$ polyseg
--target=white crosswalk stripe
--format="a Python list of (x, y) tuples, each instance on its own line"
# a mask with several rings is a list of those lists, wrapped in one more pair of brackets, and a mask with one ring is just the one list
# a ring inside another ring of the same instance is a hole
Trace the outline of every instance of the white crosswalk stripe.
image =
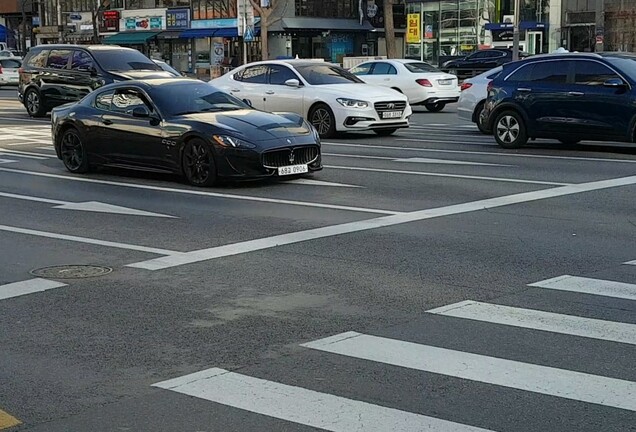
[(66, 284), (46, 279), (38, 278), (1, 285), (0, 286), (0, 300), (5, 300), (11, 298), (45, 291), (66, 286)]
[(632, 300), (636, 300), (636, 284), (625, 283), (612, 281), (566, 275), (530, 284), (528, 286), (550, 289), (610, 297)]

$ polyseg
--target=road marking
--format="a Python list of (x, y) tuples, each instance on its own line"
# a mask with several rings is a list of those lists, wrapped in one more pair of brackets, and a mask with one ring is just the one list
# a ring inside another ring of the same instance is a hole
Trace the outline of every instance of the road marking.
[(636, 345), (636, 324), (632, 324), (601, 320), (541, 311), (537, 310), (519, 308), (468, 300), (427, 311), (428, 313), (472, 320), (564, 334)]
[[(34, 293), (41, 292), (60, 287), (67, 286), (66, 284), (50, 280), (38, 278), (28, 280), (1, 285), (0, 286), (0, 300), (2, 300)], [(2, 424), (0, 415), (0, 425)]]
[(0, 231), (3, 231), (42, 237), (76, 242), (96, 245), (150, 253), (161, 255), (177, 256), (181, 252), (169, 250), (149, 247), (130, 244), (99, 240), (90, 238), (55, 233), (15, 227), (4, 225), (0, 225)]
[(20, 174), (63, 179), (65, 180), (117, 186), (148, 190), (178, 193), (193, 195), (204, 196), (260, 202), (329, 209), (350, 211), (354, 212), (391, 215), (402, 214), (402, 212), (387, 210), (327, 204), (260, 197), (219, 193), (196, 190), (191, 190), (138, 184), (79, 177), (74, 177), (62, 175), (5, 168), (0, 168), (0, 171), (16, 173)]
[(299, 424), (334, 432), (349, 432), (353, 431), (380, 432), (392, 431), (397, 432), (429, 431), (436, 432), (483, 432), (488, 430), (431, 417), (403, 411), (294, 386), (252, 377), (218, 368), (214, 368), (152, 385), (165, 389), (247, 411)]
[(10, 198), (30, 201), (47, 203), (52, 204), (56, 204), (55, 209), (59, 209), (94, 212), (152, 217), (175, 218), (174, 216), (156, 213), (104, 203), (93, 201), (77, 203), (23, 195), (0, 192), (0, 197)]
[[(49, 120), (41, 120), (26, 118), (16, 118), (0, 116), (0, 120), (9, 120), (22, 121), (35, 122), (43, 124), (49, 123), (51, 121)], [(11, 113), (9, 114), (13, 114), (15, 113)], [(2, 114), (1, 111), (0, 114)]]
[(0, 148), (0, 153), (7, 153), (13, 156), (20, 157), (18, 156), (27, 157), (31, 156), (34, 159), (48, 159), (54, 157), (53, 155), (40, 153), (21, 151), (10, 149), (2, 148), (1, 150)]
[(51, 157), (45, 157), (35, 156), (22, 154), (18, 154), (11, 152), (3, 150), (5, 149), (0, 149), (0, 155), (4, 156), (22, 158), (26, 159), (43, 160), (49, 159)]
[(48, 151), (55, 151), (55, 149), (51, 144), (50, 146), (46, 146), (36, 147), (36, 149)]
[[(18, 161), (8, 159), (4, 159), (0, 158), (0, 164), (4, 164), (16, 162)], [(1, 152), (0, 155), (2, 155)]]
[(381, 363), (511, 388), (563, 398), (628, 410), (636, 412), (636, 382), (629, 381), (509, 360), (380, 337), (350, 332), (300, 345), (308, 348)]
[(573, 185), (503, 196), (437, 208), (421, 210), (412, 212), (317, 228), (221, 246), (130, 264), (129, 267), (142, 268), (150, 270), (158, 270), (222, 257), (229, 256), (322, 238), (363, 231), (440, 217), (461, 214), (488, 209), (593, 191), (616, 187), (636, 184), (636, 176), (620, 178)]
[(0, 430), (5, 429), (16, 426), (21, 424), (21, 421), (2, 410), (0, 410)]
[[(539, 155), (520, 153), (490, 152), (478, 151), (456, 150), (435, 149), (423, 148), (405, 147), (378, 145), (344, 143), (326, 142), (322, 142), (322, 146), (333, 146), (384, 149), (412, 151), (431, 152), (444, 153), (459, 154), (490, 155), (506, 157), (536, 158), (545, 159), (568, 160), (582, 161), (630, 163), (636, 163), (636, 160), (611, 159), (601, 158), (577, 157)], [(396, 141), (412, 141), (421, 142), (420, 140), (406, 139), (399, 139)]]
[(421, 158), (416, 157), (412, 158), (401, 158), (387, 157), (363, 155), (358, 155), (335, 153), (322, 153), (323, 156), (345, 157), (350, 158), (371, 159), (392, 161), (395, 162), (410, 162), (421, 163), (438, 164), (461, 165), (488, 166), (495, 166), (506, 167), (511, 165), (494, 164), (488, 163), (471, 162), (443, 159)]
[(626, 262), (623, 264), (630, 265), (636, 265), (636, 260), (632, 261)]
[(434, 177), (454, 178), (475, 180), (494, 181), (513, 183), (559, 186), (571, 185), (568, 183), (551, 182), (508, 178), (481, 176), (463, 175), (415, 171), (395, 170), (388, 169), (370, 168), (346, 166), (324, 165), (325, 168), (358, 171), (388, 173), (397, 174), (414, 175)]
[(530, 284), (527, 286), (565, 291), (625, 299), (636, 300), (636, 284), (625, 283), (612, 281), (565, 275)]
[(288, 183), (301, 185), (320, 186), (334, 187), (355, 188), (363, 188), (363, 186), (331, 182), (315, 180), (311, 179), (294, 179), (296, 180), (286, 181), (283, 183)]

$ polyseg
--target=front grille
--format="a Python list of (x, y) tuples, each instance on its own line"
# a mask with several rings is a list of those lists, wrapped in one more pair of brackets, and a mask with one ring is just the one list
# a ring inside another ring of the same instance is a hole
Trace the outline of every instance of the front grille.
[(391, 111), (404, 111), (406, 107), (407, 103), (404, 101), (390, 101), (386, 102), (375, 102), (374, 107), (381, 119), (383, 114), (381, 113)]
[(309, 146), (307, 147), (298, 147), (275, 150), (264, 152), (262, 156), (263, 165), (268, 168), (275, 168), (292, 165), (309, 164), (315, 160), (316, 160), (319, 155), (319, 150), (317, 146)]

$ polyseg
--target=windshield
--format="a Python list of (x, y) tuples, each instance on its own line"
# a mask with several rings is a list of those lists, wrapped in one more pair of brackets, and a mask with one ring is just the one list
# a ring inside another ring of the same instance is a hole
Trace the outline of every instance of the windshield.
[(356, 76), (342, 68), (334, 65), (324, 64), (320, 64), (318, 65), (312, 65), (296, 66), (295, 68), (310, 85), (346, 84), (355, 83), (365, 83)]
[(143, 70), (149, 70), (158, 71), (162, 70), (158, 65), (141, 53), (135, 50), (123, 49), (121, 50), (94, 50), (92, 53), (98, 64), (106, 71), (120, 71)]
[(247, 104), (238, 99), (207, 84), (199, 82), (190, 82), (178, 80), (173, 84), (165, 84), (156, 88), (151, 92), (151, 96), (160, 109), (165, 115), (172, 116), (208, 112), (212, 112), (229, 111), (243, 109), (251, 109)]
[(636, 57), (626, 56), (617, 57), (607, 56), (606, 59), (608, 62), (617, 68), (626, 75), (633, 80), (636, 81)]
[(408, 70), (413, 73), (424, 73), (437, 72), (441, 72), (440, 70), (431, 65), (427, 63), (422, 62), (418, 62), (416, 63), (404, 63), (404, 65), (407, 69)]

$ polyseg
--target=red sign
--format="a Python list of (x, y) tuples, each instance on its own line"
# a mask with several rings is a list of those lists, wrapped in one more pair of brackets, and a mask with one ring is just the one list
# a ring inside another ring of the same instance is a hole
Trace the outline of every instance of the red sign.
[(106, 20), (119, 20), (120, 15), (119, 11), (113, 10), (109, 10), (107, 11), (103, 11), (103, 19)]

